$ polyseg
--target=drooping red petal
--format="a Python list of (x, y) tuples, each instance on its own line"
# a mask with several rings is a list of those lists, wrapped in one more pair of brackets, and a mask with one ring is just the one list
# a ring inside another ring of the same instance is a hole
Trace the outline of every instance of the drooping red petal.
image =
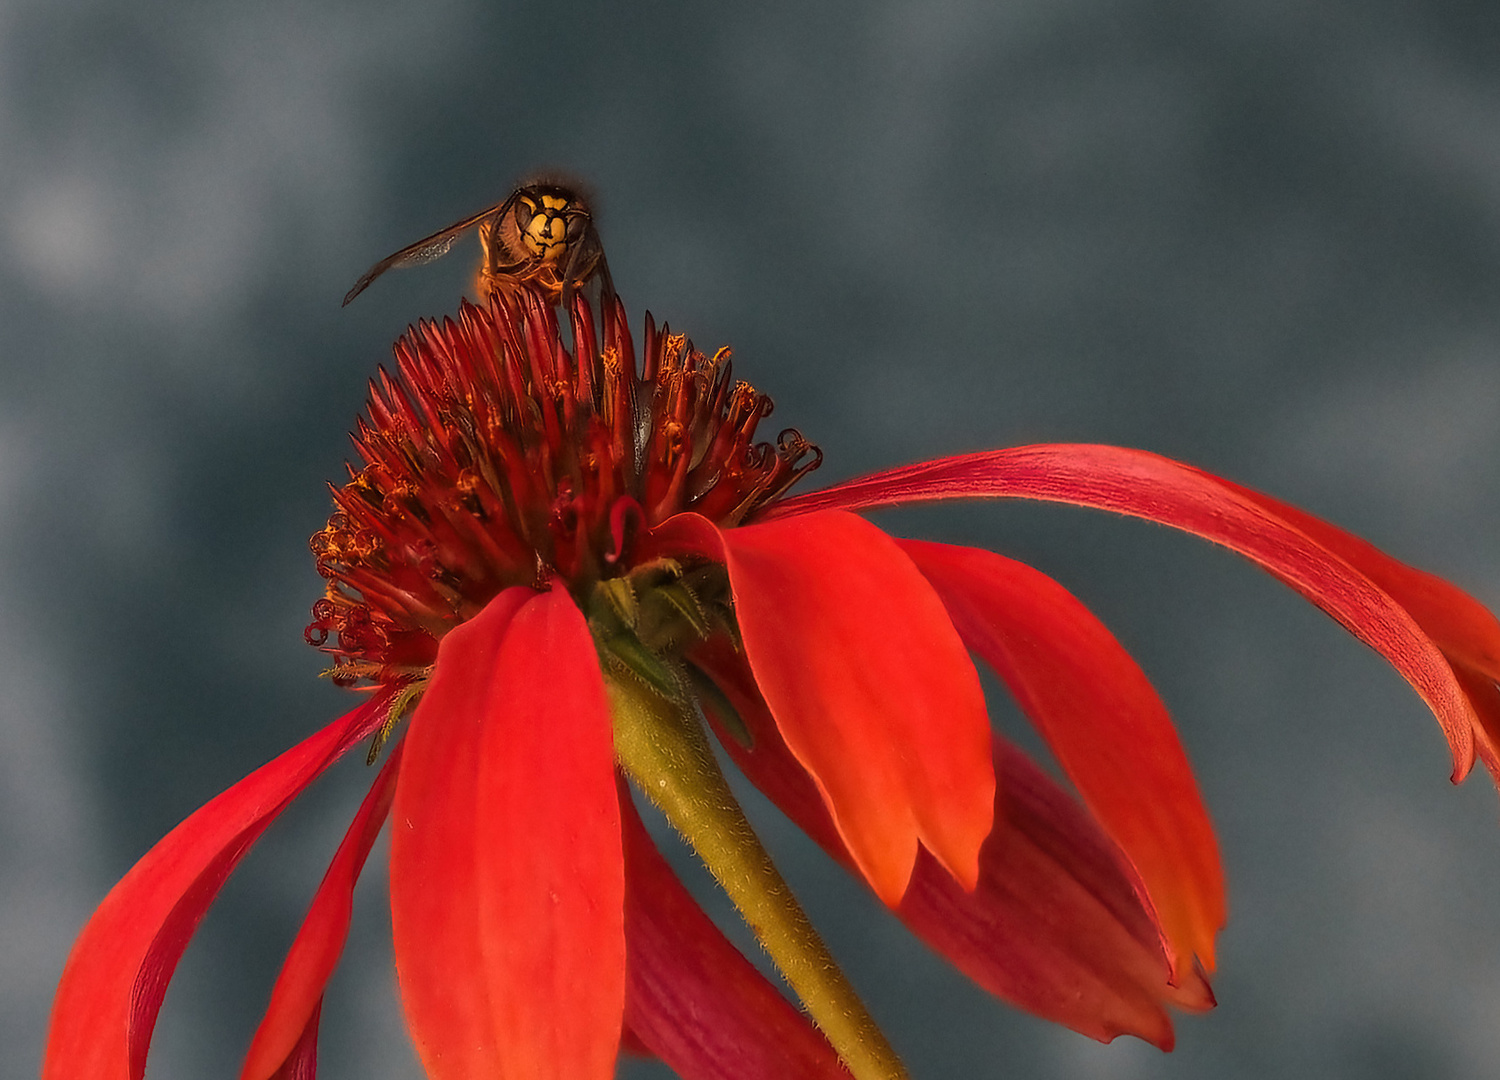
[(372, 734), (383, 721), (389, 693), (381, 693), (246, 777), (199, 809), (154, 846), (109, 893), (80, 935), (67, 961), (54, 1003), (42, 1075), (44, 1080), (141, 1080), (150, 1039), (167, 985), (184, 948), (228, 875), (273, 819), (306, 787), (349, 748)]
[(1455, 662), (1455, 672), (1478, 716), (1478, 725), (1475, 729), (1476, 750), (1497, 784), (1500, 784), (1500, 689), (1493, 678), (1460, 662)]
[(613, 1078), (622, 1020), (625, 981), (624, 870), (618, 800), (615, 785), (612, 719), (595, 646), (585, 619), (565, 589), (558, 585), (520, 610), (502, 647), (495, 679), (507, 699), (484, 733), (476, 835), (481, 883), (480, 922), (492, 987), (509, 986), (497, 1025), (510, 1075), (575, 1080)]
[(318, 1029), (321, 1010), (320, 998), (293, 1049), (273, 1075), (271, 1080), (316, 1080), (317, 1072)]
[(772, 504), (761, 520), (776, 520), (838, 508), (848, 510), (953, 498), (1019, 497), (1087, 506), (1149, 519), (1204, 537), (1248, 557), (1312, 601), (1386, 658), (1429, 705), (1448, 739), (1454, 759), (1453, 779), (1461, 779), (1473, 765), (1475, 715), (1445, 656), (1411, 612), (1341, 554), (1279, 512), (1280, 504), (1246, 492), (1206, 472), (1147, 452), (1115, 447), (1077, 444), (1028, 446), (945, 458), (894, 469)]
[[(979, 887), (968, 893), (928, 855), (920, 855), (899, 915), (916, 934), (990, 992), (1026, 1010), (1104, 1042), (1126, 1032), (1169, 1050), (1174, 1038), (1164, 1002), (1195, 1011), (1213, 1007), (1213, 995), (1197, 971), (1186, 971), (1178, 987), (1171, 986), (1158, 932), (1121, 867), (1114, 846), (1082, 808), (1018, 751), (996, 738), (993, 756), (998, 779), (994, 830), (982, 848)], [(749, 749), (720, 729), (721, 741), (742, 771), (826, 851), (852, 870), (854, 865), (813, 783), (783, 743), (742, 660), (721, 643), (713, 641), (693, 654), (723, 691), (754, 738)]]
[(1283, 502), (1227, 481), (1220, 481), (1295, 526), (1358, 570), (1405, 608), (1449, 659), (1479, 720), (1474, 732), (1478, 752), (1496, 780), (1500, 784), (1500, 703), (1495, 686), (1500, 677), (1500, 621), (1475, 598), (1441, 578), (1398, 561), (1366, 541)]
[(1002, 786), (996, 821), (1003, 819), (983, 848), (980, 886), (973, 895), (962, 892), (930, 859), (921, 858), (899, 915), (913, 931), (989, 992), (1103, 1042), (1130, 1033), (1168, 1051), (1175, 1045), (1172, 1024), (1164, 1003), (1195, 1012), (1214, 1007), (1212, 992), (1200, 971), (1190, 966), (1173, 976), (1161, 949), (1156, 926), (1134, 892), (1109, 841), (1077, 803), (1020, 752), (997, 738), (994, 755)]
[(1296, 527), (1361, 572), (1401, 605), (1450, 658), (1494, 679), (1500, 679), (1500, 621), (1472, 596), (1443, 579), (1394, 559), (1368, 542), (1281, 501), (1226, 480), (1218, 481)]
[(1175, 973), (1190, 969), (1195, 953), (1209, 972), (1213, 971), (1214, 937), (1226, 920), (1223, 879), (1216, 840), (1192, 772), (1166, 709), (1143, 672), (1108, 630), (1061, 585), (1029, 566), (984, 550), (917, 541), (900, 541), (903, 548), (939, 594), (963, 640), (996, 671), (1049, 744), (1096, 819), (1128, 858), (1157, 914)]
[(535, 594), (529, 589), (514, 588), (497, 595), (479, 615), (444, 637), (432, 680), (409, 723), (393, 809), (390, 862), (390, 888), (396, 964), (404, 1005), (422, 1059), (445, 1052), (445, 1040), (475, 1047), (475, 1054), (460, 1059), (457, 1075), (467, 1066), (474, 1075), (492, 1065), (495, 1042), (488, 987), (479, 961), (480, 933), (476, 896), (479, 887), (475, 835), (482, 736), (495, 693), (495, 668), (501, 644), (516, 612)]
[(518, 587), (499, 594), (478, 616), (450, 632), (442, 642), (430, 685), (411, 721), (392, 814), (391, 885), (393, 936), (403, 1004), (420, 1057), (432, 1080), (466, 1080), (483, 1076), (600, 1080), (612, 1076), (621, 1027), (625, 971), (623, 859), (614, 775), (611, 720), (594, 647), (585, 620), (565, 591), (540, 594)]
[[(633, 1057), (652, 1058), (657, 1057), (634, 1031), (631, 1027), (628, 1018), (630, 1011), (629, 962), (627, 957), (627, 989), (626, 1020), (622, 1028), (620, 1050), (622, 1056), (628, 1055)], [(628, 898), (627, 901), (627, 953), (629, 936), (628, 921)]]
[(626, 867), (626, 923), (627, 957), (626, 1024), (642, 1044), (686, 1080), (847, 1080), (849, 1075), (824, 1037), (730, 943), (695, 902), (662, 857), (639, 818), (628, 791), (622, 787), (620, 794)]
[[(890, 537), (855, 515), (833, 512), (717, 532), (721, 558), (728, 569), (738, 623), (750, 666), (788, 747), (816, 780), (850, 851), (879, 896), (894, 908), (906, 889), (919, 840), (961, 881), (971, 888), (977, 877), (979, 848), (992, 825), (994, 786), (987, 713), (976, 672), (938, 597)], [(695, 515), (679, 515), (657, 528), (658, 537), (679, 537), (695, 551), (712, 546), (711, 525)]]
[(329, 867), (278, 975), (266, 1014), (252, 1040), (240, 1080), (268, 1080), (279, 1075), (310, 1037), (315, 1053), (317, 1024), (325, 986), (333, 973), (346, 941), (352, 913), (352, 892), (374, 842), (387, 817), (393, 799), (402, 746), (397, 744), (365, 797)]

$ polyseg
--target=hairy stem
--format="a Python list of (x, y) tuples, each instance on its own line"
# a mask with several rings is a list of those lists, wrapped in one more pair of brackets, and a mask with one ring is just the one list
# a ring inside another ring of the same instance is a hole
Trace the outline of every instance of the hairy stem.
[(610, 679), (608, 683), (614, 719), (616, 755), (626, 772), (692, 846), (721, 885), (813, 1019), (857, 1080), (906, 1080), (906, 1070), (826, 948), (760, 842), (730, 790), (697, 717), (636, 684)]

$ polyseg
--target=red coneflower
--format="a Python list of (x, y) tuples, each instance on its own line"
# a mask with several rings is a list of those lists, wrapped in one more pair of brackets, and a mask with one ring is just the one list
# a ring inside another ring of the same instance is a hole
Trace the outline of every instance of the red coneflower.
[[(546, 300), (522, 289), (440, 325), (422, 324), (397, 345), (397, 375), (380, 374), (354, 440), (364, 463), (334, 495), (336, 511), (312, 544), (328, 584), (308, 637), (333, 657), (333, 678), (371, 693), (367, 702), (217, 796), (150, 850), (105, 899), (73, 948), (54, 1005), (44, 1080), (139, 1080), (166, 984), (191, 934), (234, 865), (287, 804), (352, 745), (372, 738), (371, 761), (403, 724), (287, 955), (241, 1080), (312, 1077), (322, 995), (347, 935), (352, 889), (382, 823), (392, 817), (391, 906), (397, 973), (408, 1026), (430, 1077), (608, 1078), (622, 1046), (655, 1053), (686, 1078), (895, 1077), (903, 1070), (782, 883), (723, 781), (707, 731), (748, 777), (924, 939), (992, 993), (1101, 1040), (1128, 1032), (1170, 1049), (1168, 1006), (1203, 1010), (1224, 903), (1217, 844), (1167, 712), (1135, 662), (1075, 597), (1038, 571), (988, 551), (892, 538), (853, 511), (945, 498), (1022, 497), (1091, 506), (1171, 524), (1240, 552), (1300, 592), (1387, 658), (1432, 708), (1452, 746), (1457, 781), (1478, 755), (1500, 776), (1500, 624), (1467, 594), (1287, 505), (1154, 454), (1102, 446), (1032, 446), (931, 461), (786, 499), (819, 453), (796, 432), (755, 442), (769, 399), (731, 378), (727, 350), (709, 358), (647, 321), (640, 365), (617, 301), (596, 315), (577, 300), (569, 352)], [(811, 1025), (719, 933), (668, 869), (637, 817), (629, 778), (690, 842), (729, 894), (807, 1009)], [(971, 653), (993, 668), (1050, 745), (1082, 805), (991, 731)]]

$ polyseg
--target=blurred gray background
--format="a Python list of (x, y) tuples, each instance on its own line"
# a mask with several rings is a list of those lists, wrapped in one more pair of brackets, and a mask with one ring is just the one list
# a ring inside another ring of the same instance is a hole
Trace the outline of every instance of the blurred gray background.
[[(1106, 440), (1171, 454), (1298, 502), (1500, 605), (1500, 31), (1492, 3), (1079, 0), (722, 5), (232, 3), (5, 0), (0, 6), (0, 1076), (35, 1076), (50, 994), (73, 935), (109, 886), (184, 814), (351, 704), (325, 683), (301, 633), (320, 588), (305, 541), (323, 523), (367, 377), (409, 320), (452, 311), (473, 265), (470, 243), (442, 264), (389, 276), (344, 312), (341, 295), (373, 260), (503, 196), (523, 173), (563, 166), (595, 185), (609, 262), (635, 321), (646, 306), (708, 347), (732, 343), (738, 367), (829, 455), (819, 483), (920, 457), (1031, 441)], [(965, 985), (770, 816), (767, 835), (917, 1077), (1483, 1077), (1500, 1065), (1500, 804), (1483, 776), (1451, 789), (1444, 743), (1413, 692), (1329, 620), (1233, 557), (1163, 529), (1065, 509), (1004, 504), (882, 515), (890, 529), (987, 545), (1042, 566), (1084, 597), (1143, 661), (1178, 718), (1221, 834), (1232, 902), (1213, 1014), (1181, 1020), (1178, 1051), (1168, 1056), (1129, 1038), (1107, 1047), (1020, 1015)], [(273, 828), (214, 908), (173, 983), (154, 1046), (153, 1076), (233, 1076), (284, 948), (369, 776), (350, 759)], [(359, 896), (351, 948), (324, 1011), (323, 1077), (416, 1078), (419, 1071), (397, 1017), (379, 855)]]

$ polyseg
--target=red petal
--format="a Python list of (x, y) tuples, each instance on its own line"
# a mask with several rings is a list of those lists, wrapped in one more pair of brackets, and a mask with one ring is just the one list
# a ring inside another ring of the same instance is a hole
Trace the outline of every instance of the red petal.
[(644, 1045), (686, 1080), (828, 1080), (849, 1078), (836, 1053), (819, 1032), (730, 943), (695, 902), (661, 856), (641, 822), (627, 790), (620, 791), (627, 882), (626, 911), (627, 966), (626, 1023)]
[[(622, 1027), (620, 1050), (621, 1056), (628, 1055), (633, 1057), (652, 1058), (656, 1056), (634, 1031), (630, 1026), (628, 1018), (631, 1010), (630, 1001), (629, 965), (630, 961), (627, 956), (627, 984), (626, 1021)], [(627, 896), (627, 954), (629, 950), (628, 937), (629, 901)], [(630, 875), (627, 869), (627, 882)]]
[(317, 1021), (324, 989), (337, 964), (346, 941), (352, 912), (352, 892), (373, 844), (390, 811), (402, 747), (396, 745), (357, 812), (316, 893), (308, 913), (278, 975), (265, 1016), (253, 1038), (240, 1080), (269, 1080), (281, 1071), (310, 1035), (315, 1054)]
[(1354, 567), (1403, 606), (1449, 657), (1494, 679), (1500, 679), (1500, 621), (1476, 599), (1439, 577), (1401, 563), (1364, 540), (1292, 506), (1228, 481), (1218, 481), (1294, 526)]
[[(1205, 981), (1190, 971), (1179, 987), (1171, 987), (1158, 933), (1121, 868), (1113, 845), (1078, 804), (1016, 751), (997, 739), (993, 755), (999, 780), (994, 830), (982, 849), (979, 885), (967, 893), (928, 856), (919, 857), (899, 915), (915, 933), (990, 992), (1033, 1013), (1103, 1041), (1128, 1032), (1169, 1050), (1173, 1035), (1163, 1001), (1190, 1009), (1210, 1008), (1214, 1001)], [(812, 782), (782, 742), (741, 660), (722, 646), (709, 645), (693, 655), (726, 694), (755, 738), (751, 750), (726, 735), (720, 739), (736, 763), (794, 822), (848, 868), (853, 864)]]
[(951, 498), (1020, 497), (1094, 507), (1160, 522), (1217, 542), (1251, 559), (1305, 596), (1386, 658), (1428, 703), (1446, 734), (1453, 754), (1455, 781), (1466, 775), (1474, 760), (1473, 726), (1478, 721), (1446, 658), (1413, 616), (1359, 568), (1279, 512), (1283, 507), (1262, 496), (1251, 496), (1234, 485), (1195, 468), (1147, 452), (1096, 445), (1039, 445), (957, 456), (894, 469), (772, 505), (762, 519), (779, 519), (837, 508), (848, 510)]
[(289, 1055), (273, 1075), (272, 1080), (316, 1080), (317, 1072), (317, 1050), (318, 1028), (321, 1009), (321, 997), (306, 1024), (298, 1040)]
[(1500, 691), (1492, 677), (1460, 663), (1456, 665), (1456, 674), (1478, 716), (1478, 725), (1475, 729), (1476, 748), (1480, 757), (1496, 782), (1500, 785)]
[(372, 734), (382, 723), (389, 694), (380, 694), (238, 782), (189, 817), (152, 848), (110, 892), (81, 933), (66, 964), (54, 1003), (42, 1080), (141, 1080), (152, 1031), (172, 972), (204, 913), (241, 857), (289, 802), (353, 745)]
[(1164, 1001), (1195, 1012), (1213, 1007), (1213, 995), (1201, 974), (1192, 966), (1171, 977), (1155, 926), (1118, 863), (1114, 847), (1077, 803), (1017, 750), (996, 739), (995, 753), (1002, 794), (995, 813), (1002, 822), (983, 848), (980, 886), (974, 894), (963, 893), (930, 859), (920, 859), (900, 915), (910, 928), (985, 989), (1030, 1011), (1104, 1042), (1131, 1033), (1167, 1051), (1175, 1042)]
[(852, 854), (879, 896), (894, 908), (905, 890), (920, 839), (966, 887), (977, 881), (979, 848), (993, 823), (994, 776), (989, 755), (989, 723), (977, 674), (938, 597), (891, 538), (855, 515), (832, 512), (721, 532), (738, 621), (750, 666), (787, 745), (817, 781)]
[(1166, 709), (1143, 672), (1108, 630), (1068, 591), (1036, 569), (984, 550), (904, 540), (902, 547), (937, 591), (966, 644), (990, 664), (1046, 739), (1093, 814), (1129, 860), (1159, 918), (1175, 974), (1191, 968), (1194, 953), (1212, 972), (1214, 936), (1225, 920), (1223, 879), (1215, 837), (1186, 757)]
[(1494, 684), (1500, 679), (1500, 621), (1477, 600), (1445, 580), (1396, 560), (1365, 541), (1292, 506), (1227, 481), (1222, 482), (1287, 521), (1355, 568), (1403, 606), (1450, 660), (1478, 719), (1474, 732), (1480, 757), (1500, 783), (1500, 704)]
[(478, 963), (480, 931), (475, 897), (479, 886), (474, 836), (481, 747), (499, 649), (515, 614), (535, 593), (516, 587), (497, 595), (477, 617), (450, 632), (442, 641), (432, 680), (409, 723), (395, 797), (390, 859), (390, 887), (396, 964), (406, 1013), (419, 1052), (425, 1061), (445, 1051), (445, 1039), (474, 1047), (474, 1056), (462, 1059), (454, 1075), (492, 1071), (495, 1042), (487, 985)]
[(496, 1076), (582, 1080), (612, 1077), (621, 1027), (625, 972), (623, 859), (614, 779), (611, 720), (593, 642), (583, 617), (565, 591), (539, 594), (520, 588), (508, 590), (442, 641), (430, 686), (412, 718), (395, 798), (391, 855), (391, 903), (397, 968), (407, 1019), (427, 1074), (435, 1080)]

